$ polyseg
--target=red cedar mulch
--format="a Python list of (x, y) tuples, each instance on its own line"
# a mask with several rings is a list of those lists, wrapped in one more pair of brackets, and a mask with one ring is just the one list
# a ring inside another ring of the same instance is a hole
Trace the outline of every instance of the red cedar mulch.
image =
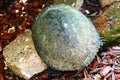
[[(34, 18), (37, 13), (41, 11), (45, 4), (49, 4), (53, 3), (53, 0), (24, 0), (26, 2), (22, 2), (23, 0), (1, 0), (0, 3), (0, 41), (0, 80), (24, 80), (15, 75), (6, 65), (4, 59), (2, 51), (5, 46), (7, 45), (18, 36), (27, 28), (30, 28)], [(42, 71), (44, 72), (35, 75), (30, 79), (33, 80), (51, 80), (49, 79), (58, 80), (93, 80), (91, 79), (98, 80), (116, 80), (120, 79), (120, 46), (118, 45), (119, 46), (115, 46), (108, 48), (108, 50), (100, 52), (96, 57), (92, 63), (81, 72), (79, 72), (79, 73), (75, 71), (71, 72), (63, 72), (58, 76), (49, 76), (47, 72), (48, 71)], [(94, 8), (88, 7), (91, 9), (81, 9), (82, 12), (88, 16), (92, 18), (98, 15), (100, 8), (96, 6), (96, 8)], [(93, 11), (92, 13), (90, 12)], [(10, 2), (12, 1), (12, 3)]]

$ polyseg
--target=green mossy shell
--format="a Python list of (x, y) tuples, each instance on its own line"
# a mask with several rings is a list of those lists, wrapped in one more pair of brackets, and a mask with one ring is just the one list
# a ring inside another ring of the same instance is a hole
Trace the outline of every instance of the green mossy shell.
[(86, 66), (90, 64), (90, 63), (94, 58), (100, 47), (101, 43), (100, 37), (99, 36), (95, 28), (91, 22), (79, 11), (73, 7), (64, 4), (60, 4), (58, 5), (51, 5), (42, 10), (36, 17), (33, 24), (32, 29), (32, 33), (33, 39), (36, 49), (38, 52), (40, 56), (45, 62), (47, 65), (54, 69), (64, 71), (81, 70)]

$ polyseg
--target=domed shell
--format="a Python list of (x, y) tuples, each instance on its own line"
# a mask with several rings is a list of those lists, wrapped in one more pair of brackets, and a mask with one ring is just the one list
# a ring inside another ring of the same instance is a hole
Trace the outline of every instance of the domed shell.
[(40, 56), (45, 62), (48, 66), (52, 68), (57, 70), (66, 71), (81, 70), (91, 62), (94, 58), (100, 47), (101, 43), (100, 37), (99, 36), (93, 24), (79, 11), (73, 7), (64, 4), (60, 4), (58, 5), (51, 5), (42, 10), (36, 17), (33, 24), (32, 29), (32, 33), (34, 44)]

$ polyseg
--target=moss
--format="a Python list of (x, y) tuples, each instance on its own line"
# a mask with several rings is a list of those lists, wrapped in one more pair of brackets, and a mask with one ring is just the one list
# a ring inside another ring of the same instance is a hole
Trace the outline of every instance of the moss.
[(120, 42), (120, 2), (116, 2), (118, 3), (115, 3), (110, 6), (104, 10), (103, 14), (94, 20), (93, 22), (95, 25), (98, 31), (102, 38), (103, 37), (105, 41), (104, 47), (113, 46), (114, 45), (118, 45)]
[(101, 35), (103, 36), (106, 41), (106, 46), (118, 45), (116, 44), (120, 43), (120, 26), (116, 24), (112, 26), (111, 27), (111, 28), (103, 31)]

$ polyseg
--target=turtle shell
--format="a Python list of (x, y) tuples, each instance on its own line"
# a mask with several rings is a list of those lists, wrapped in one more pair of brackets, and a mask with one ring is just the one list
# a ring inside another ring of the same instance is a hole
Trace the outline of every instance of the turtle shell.
[(32, 35), (35, 47), (37, 51), (40, 56), (45, 62), (48, 66), (54, 69), (64, 71), (82, 70), (85, 66), (89, 65), (90, 63), (94, 58), (100, 47), (101, 43), (101, 41), (99, 35), (96, 30), (93, 24), (79, 11), (73, 7), (64, 4), (61, 4), (57, 5), (51, 5), (42, 10), (36, 17), (33, 24), (32, 29)]

